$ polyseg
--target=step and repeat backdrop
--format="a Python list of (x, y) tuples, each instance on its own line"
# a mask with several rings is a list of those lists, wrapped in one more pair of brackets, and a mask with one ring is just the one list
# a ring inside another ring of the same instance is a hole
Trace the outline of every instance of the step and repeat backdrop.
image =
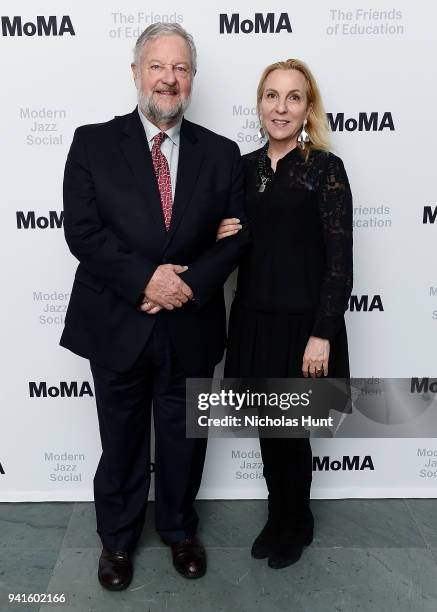
[[(87, 362), (58, 346), (76, 265), (63, 240), (62, 185), (64, 163), (75, 127), (82, 124), (105, 121), (133, 110), (137, 98), (129, 67), (136, 38), (148, 24), (158, 21), (177, 22), (194, 35), (200, 59), (188, 118), (236, 141), (243, 154), (259, 147), (255, 102), (257, 82), (264, 67), (271, 62), (296, 56), (309, 64), (318, 80), (331, 127), (334, 152), (344, 160), (354, 194), (354, 235), (355, 283), (347, 317), (352, 375), (369, 379), (369, 386), (381, 377), (416, 378), (427, 387), (430, 410), (434, 409), (437, 323), (437, 193), (435, 142), (437, 135), (437, 46), (435, 32), (437, 9), (427, 2), (380, 1), (363, 3), (353, 0), (335, 2), (283, 3), (241, 0), (233, 3), (164, 0), (158, 3), (105, 1), (84, 2), (3, 0), (0, 9), (1, 130), (0, 185), (2, 212), (0, 231), (2, 297), (1, 302), (0, 501), (92, 500), (92, 479), (101, 452), (91, 377)], [(383, 438), (314, 439), (314, 497), (435, 497), (437, 492), (437, 441), (432, 438)], [(258, 498), (266, 495), (258, 443), (255, 439), (212, 439), (210, 443), (201, 494), (202, 498)], [(399, 417), (394, 404), (381, 422), (396, 423)], [(231, 301), (235, 277), (227, 284), (227, 300)]]

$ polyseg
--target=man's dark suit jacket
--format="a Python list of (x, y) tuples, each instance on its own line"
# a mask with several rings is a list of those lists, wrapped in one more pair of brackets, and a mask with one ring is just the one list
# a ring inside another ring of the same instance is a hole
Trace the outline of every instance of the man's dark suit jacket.
[[(120, 372), (129, 369), (142, 351), (158, 317), (165, 317), (174, 347), (185, 370), (193, 375), (219, 362), (223, 355), (226, 337), (225, 328), (226, 323), (223, 284), (236, 265), (249, 240), (244, 209), (243, 176), (240, 154), (235, 143), (187, 120), (182, 121), (177, 179), (170, 230), (166, 231), (151, 157), (143, 126), (136, 108), (132, 113), (101, 124), (82, 126), (76, 130), (66, 164), (64, 180), (64, 230), (69, 249), (79, 261), (60, 345), (109, 369)], [(138, 307), (139, 299), (157, 266), (165, 262), (190, 266), (180, 277), (192, 288), (195, 299), (180, 308), (151, 315), (141, 312)], [(243, 229), (237, 235), (215, 242), (218, 224), (224, 217), (238, 217), (243, 223)]]

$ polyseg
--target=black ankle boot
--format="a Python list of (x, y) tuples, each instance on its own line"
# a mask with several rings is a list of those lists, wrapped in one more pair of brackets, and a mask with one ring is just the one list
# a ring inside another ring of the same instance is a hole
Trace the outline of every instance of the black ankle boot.
[(276, 542), (278, 535), (277, 523), (272, 520), (272, 518), (269, 518), (264, 527), (253, 543), (251, 551), (251, 555), (256, 559), (263, 559), (269, 557), (272, 552), (276, 549)]
[(274, 545), (271, 554), (269, 554), (268, 564), (270, 568), (278, 569), (286, 567), (295, 563), (300, 559), (304, 547), (310, 545), (313, 540), (314, 521), (310, 509), (305, 514), (305, 518), (301, 520), (295, 519), (292, 524), (284, 525), (280, 526), (277, 537), (274, 541)]

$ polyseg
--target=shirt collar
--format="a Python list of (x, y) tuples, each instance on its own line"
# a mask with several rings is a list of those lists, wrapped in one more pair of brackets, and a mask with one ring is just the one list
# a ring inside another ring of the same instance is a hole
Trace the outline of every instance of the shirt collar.
[[(162, 131), (156, 126), (146, 118), (142, 111), (137, 106), (137, 108), (148, 142), (152, 141), (155, 136)], [(175, 145), (179, 146), (180, 140), (180, 133), (182, 117), (176, 124), (164, 132), (167, 136)]]

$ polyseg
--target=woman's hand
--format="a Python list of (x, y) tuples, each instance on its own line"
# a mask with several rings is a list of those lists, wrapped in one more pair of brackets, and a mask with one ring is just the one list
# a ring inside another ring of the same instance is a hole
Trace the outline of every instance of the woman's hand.
[(239, 219), (235, 218), (228, 218), (222, 220), (219, 226), (216, 239), (217, 241), (223, 238), (236, 234), (242, 227)]
[(313, 377), (328, 376), (328, 365), (330, 349), (330, 342), (328, 340), (312, 336), (309, 339), (304, 353), (303, 360), (302, 371), (305, 378), (309, 376)]

